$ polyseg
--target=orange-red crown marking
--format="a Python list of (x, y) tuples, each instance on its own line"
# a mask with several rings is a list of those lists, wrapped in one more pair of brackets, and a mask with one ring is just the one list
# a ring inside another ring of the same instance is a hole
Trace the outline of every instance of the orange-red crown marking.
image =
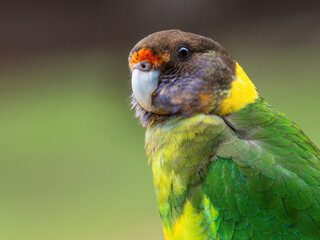
[(153, 53), (151, 49), (149, 48), (142, 48), (137, 52), (133, 52), (131, 55), (129, 59), (129, 63), (132, 68), (134, 64), (141, 61), (147, 61), (153, 65), (157, 65), (159, 64), (161, 60), (158, 54)]

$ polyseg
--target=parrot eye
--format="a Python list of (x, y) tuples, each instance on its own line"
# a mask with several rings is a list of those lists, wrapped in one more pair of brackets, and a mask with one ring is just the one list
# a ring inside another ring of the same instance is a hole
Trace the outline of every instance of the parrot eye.
[(177, 49), (177, 53), (179, 57), (182, 61), (186, 61), (190, 59), (191, 57), (191, 51), (185, 46), (179, 46)]

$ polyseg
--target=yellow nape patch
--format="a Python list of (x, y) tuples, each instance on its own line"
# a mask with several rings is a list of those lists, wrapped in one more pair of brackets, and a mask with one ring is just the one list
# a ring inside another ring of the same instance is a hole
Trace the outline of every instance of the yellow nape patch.
[(246, 74), (238, 63), (236, 63), (236, 71), (235, 76), (231, 84), (231, 88), (227, 97), (223, 99), (219, 105), (221, 110), (217, 113), (220, 115), (225, 115), (238, 110), (242, 108), (248, 104), (254, 102), (258, 95), (258, 94), (254, 85)]
[(219, 212), (213, 208), (206, 196), (203, 200), (203, 204), (204, 208), (200, 212), (195, 209), (189, 201), (185, 203), (182, 215), (179, 217), (171, 228), (168, 226), (164, 226), (164, 230), (165, 240), (204, 240), (209, 238), (207, 237), (212, 237), (209, 239), (219, 239), (216, 235), (216, 224), (214, 220), (218, 218)]

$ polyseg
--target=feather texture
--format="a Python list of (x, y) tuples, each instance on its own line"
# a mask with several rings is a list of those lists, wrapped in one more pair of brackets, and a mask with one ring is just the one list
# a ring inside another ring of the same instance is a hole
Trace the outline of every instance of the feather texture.
[(165, 122), (148, 127), (146, 138), (146, 145), (147, 153), (152, 164), (155, 186), (160, 213), (165, 233), (167, 239), (319, 239), (320, 233), (320, 172), (319, 151), (296, 125), (284, 115), (267, 104), (260, 96), (254, 103), (249, 104), (244, 108), (223, 118), (213, 115), (198, 114), (191, 117), (172, 117)]

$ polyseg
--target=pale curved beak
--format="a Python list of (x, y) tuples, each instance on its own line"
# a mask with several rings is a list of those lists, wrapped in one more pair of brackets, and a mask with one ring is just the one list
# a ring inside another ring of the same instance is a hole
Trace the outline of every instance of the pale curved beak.
[(132, 76), (131, 81), (133, 94), (139, 105), (147, 111), (150, 112), (152, 109), (152, 95), (158, 86), (160, 72), (157, 70), (150, 70), (148, 71), (142, 70), (138, 68), (134, 68), (132, 72)]

